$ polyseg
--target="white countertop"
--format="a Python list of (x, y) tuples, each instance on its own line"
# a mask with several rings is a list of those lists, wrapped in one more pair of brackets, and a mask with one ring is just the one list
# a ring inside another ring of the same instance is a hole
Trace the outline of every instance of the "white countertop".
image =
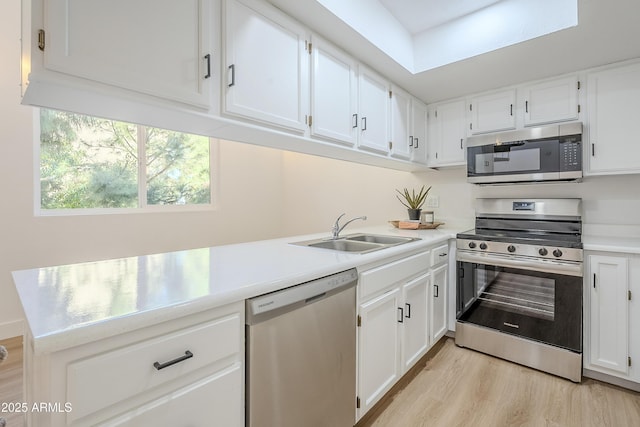
[(46, 353), (94, 341), (200, 311), (235, 302), (335, 273), (414, 251), (455, 237), (457, 230), (440, 227), (435, 230), (399, 230), (389, 226), (345, 229), (344, 235), (360, 232), (417, 237), (421, 240), (364, 254), (358, 254), (294, 245), (289, 243), (330, 236), (325, 233), (125, 258), (17, 271), (12, 274), (33, 338), (33, 348), (36, 353)]
[(593, 235), (583, 235), (583, 246), (584, 250), (614, 252), (634, 254), (640, 254), (640, 237), (601, 236)]

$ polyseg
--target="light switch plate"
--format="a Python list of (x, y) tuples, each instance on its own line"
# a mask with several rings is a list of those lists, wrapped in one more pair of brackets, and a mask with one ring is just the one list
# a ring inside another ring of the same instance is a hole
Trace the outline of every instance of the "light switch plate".
[(438, 208), (439, 206), (439, 196), (433, 195), (429, 195), (426, 199), (424, 206), (424, 207), (431, 208)]

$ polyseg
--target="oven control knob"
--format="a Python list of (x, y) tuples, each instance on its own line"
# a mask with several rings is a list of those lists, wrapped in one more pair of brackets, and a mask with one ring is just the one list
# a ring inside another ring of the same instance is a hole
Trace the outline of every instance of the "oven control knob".
[(487, 244), (483, 242), (484, 243), (482, 243), (479, 245), (480, 249), (484, 250), (487, 249)]
[(516, 251), (516, 247), (513, 245), (509, 245), (507, 248), (508, 252), (512, 253)]
[(476, 247), (476, 243), (474, 242), (470, 242), (469, 241), (468, 246), (470, 249), (474, 249)]
[(553, 252), (553, 255), (556, 257), (561, 257), (563, 254), (561, 250), (557, 249), (556, 248)]
[(546, 256), (548, 254), (548, 250), (546, 248), (543, 248), (539, 249), (538, 253), (542, 256)]

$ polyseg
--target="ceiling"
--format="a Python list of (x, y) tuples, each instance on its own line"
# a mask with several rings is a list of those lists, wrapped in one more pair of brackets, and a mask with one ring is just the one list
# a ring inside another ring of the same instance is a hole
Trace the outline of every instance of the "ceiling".
[(379, 0), (382, 5), (406, 28), (409, 33), (414, 35), (424, 31), (477, 11), (502, 0)]
[[(414, 72), (401, 64), (389, 54), (339, 18), (316, 0), (268, 0), (273, 4), (309, 27), (316, 33), (338, 45), (362, 62), (368, 65), (427, 103), (463, 96), (633, 58), (640, 57), (640, 26), (636, 23), (640, 14), (640, 2), (633, 0), (602, 1), (598, 0), (578, 0), (578, 26), (566, 29), (423, 71)], [(409, 32), (423, 31), (436, 25), (444, 28), (457, 15), (474, 12), (470, 7), (481, 4), (485, 7), (504, 2), (487, 0), (356, 0), (356, 3), (384, 7), (395, 16), (397, 25), (404, 27)], [(543, 27), (548, 24), (545, 17), (539, 25)], [(362, 13), (366, 20), (366, 6)], [(385, 33), (379, 36), (384, 41)], [(428, 13), (429, 9), (438, 12)]]

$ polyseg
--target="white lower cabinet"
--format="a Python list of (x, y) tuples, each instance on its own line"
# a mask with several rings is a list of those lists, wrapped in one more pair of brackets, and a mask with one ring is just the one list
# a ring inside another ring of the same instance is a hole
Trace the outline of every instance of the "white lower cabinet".
[(59, 402), (61, 406), (68, 405), (68, 411), (28, 412), (28, 427), (49, 427), (106, 425), (110, 426), (187, 425), (195, 427), (215, 425), (244, 426), (244, 303), (236, 303), (79, 346), (45, 354), (27, 354), (26, 365), (28, 381), (27, 400), (31, 402)]
[(429, 346), (434, 344), (445, 335), (448, 329), (447, 324), (447, 316), (448, 264), (445, 264), (431, 270), (431, 284), (429, 288), (429, 311), (430, 317), (429, 328)]
[(404, 303), (400, 310), (402, 329), (402, 372), (406, 371), (412, 366), (426, 353), (429, 344), (428, 335), (428, 328), (429, 318), (428, 313), (427, 294), (431, 276), (427, 273), (409, 282), (404, 285), (402, 290)]
[[(446, 284), (447, 258), (442, 259), (442, 265), (431, 271), (432, 251), (443, 246), (438, 246), (395, 261), (369, 267), (365, 266), (359, 273), (358, 308), (358, 347), (357, 420), (369, 410), (395, 385), (397, 381), (423, 357), (429, 349), (446, 331)], [(432, 309), (436, 314), (437, 335), (431, 335)], [(437, 274), (438, 286), (437, 297), (433, 292), (433, 273)]]
[(358, 418), (369, 410), (395, 383), (400, 377), (400, 368), (398, 346), (400, 339), (400, 324), (398, 320), (398, 309), (401, 297), (399, 288), (395, 287), (378, 297), (359, 305), (358, 330), (358, 407)]
[(585, 326), (584, 365), (585, 369), (640, 383), (640, 370), (636, 366), (640, 361), (640, 339), (637, 329), (640, 319), (640, 306), (637, 301), (640, 291), (640, 255), (613, 253), (598, 253), (587, 254), (587, 271), (585, 277)]

